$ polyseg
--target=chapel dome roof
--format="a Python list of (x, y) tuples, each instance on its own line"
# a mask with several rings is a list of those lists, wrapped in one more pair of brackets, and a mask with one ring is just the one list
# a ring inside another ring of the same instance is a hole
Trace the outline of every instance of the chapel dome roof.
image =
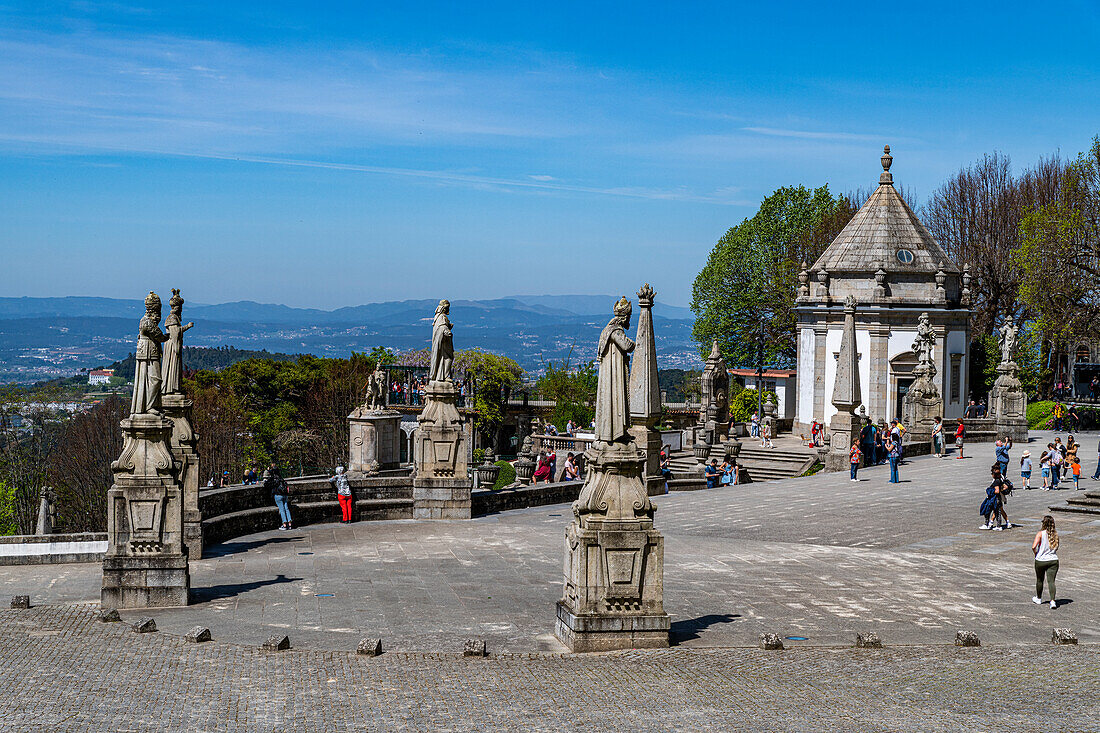
[(887, 273), (934, 274), (940, 270), (949, 274), (960, 274), (961, 270), (949, 257), (912, 211), (894, 187), (890, 169), (892, 158), (888, 144), (881, 158), (883, 168), (878, 187), (814, 264), (811, 271), (874, 273), (881, 269)]

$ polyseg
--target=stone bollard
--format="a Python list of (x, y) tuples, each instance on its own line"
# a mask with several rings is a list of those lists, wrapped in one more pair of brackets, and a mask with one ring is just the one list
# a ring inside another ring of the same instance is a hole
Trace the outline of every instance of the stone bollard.
[(874, 648), (879, 649), (883, 646), (880, 638), (876, 632), (869, 632), (865, 633), (857, 633), (856, 640), (856, 648)]
[(784, 644), (780, 635), (772, 633), (765, 633), (761, 635), (761, 648), (767, 650), (784, 650)]
[(1052, 643), (1059, 645), (1078, 645), (1078, 637), (1073, 631), (1067, 628), (1054, 628), (1052, 631)]
[(157, 628), (154, 619), (147, 617), (143, 617), (136, 620), (131, 626), (131, 630), (135, 633), (149, 633), (156, 632)]
[(978, 634), (974, 631), (969, 631), (959, 630), (956, 634), (954, 645), (961, 647), (980, 647), (980, 640)]
[(382, 654), (382, 643), (381, 639), (375, 638), (366, 638), (359, 642), (355, 654), (360, 655), (374, 657)]
[(183, 637), (186, 642), (193, 643), (200, 643), (212, 641), (212, 637), (210, 629), (201, 626), (197, 626), (190, 629)]
[(121, 621), (121, 617), (118, 611), (113, 608), (107, 608), (101, 610), (98, 615), (98, 620), (104, 623), (119, 622)]
[(290, 644), (289, 637), (285, 635), (281, 636), (272, 635), (263, 643), (261, 648), (266, 651), (280, 651), (290, 649)]
[(16, 595), (11, 598), (10, 608), (15, 609), (30, 609), (30, 599), (29, 595)]
[(478, 639), (467, 639), (464, 644), (463, 653), (463, 657), (487, 657), (486, 641)]

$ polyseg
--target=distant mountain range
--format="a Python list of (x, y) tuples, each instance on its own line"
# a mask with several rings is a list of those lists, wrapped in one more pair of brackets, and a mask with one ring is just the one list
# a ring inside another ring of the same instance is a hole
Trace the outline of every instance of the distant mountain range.
[[(183, 317), (197, 323), (185, 339), (190, 346), (221, 346), (337, 357), (379, 346), (400, 350), (427, 347), (430, 341), (430, 325), (438, 300), (421, 299), (367, 304), (328, 311), (243, 301), (213, 305), (187, 302)], [(0, 297), (0, 382), (27, 382), (72, 374), (121, 359), (133, 350), (137, 323), (144, 311), (143, 301), (92, 297), (24, 298)], [(571, 355), (574, 363), (592, 358), (599, 331), (606, 325), (617, 295), (520, 296), (490, 300), (454, 300), (450, 305), (457, 349), (476, 347), (513, 357), (528, 371), (541, 372), (549, 360), (558, 361)], [(659, 361), (662, 367), (697, 368), (702, 364), (690, 335), (693, 314), (686, 308), (656, 303), (653, 310)]]

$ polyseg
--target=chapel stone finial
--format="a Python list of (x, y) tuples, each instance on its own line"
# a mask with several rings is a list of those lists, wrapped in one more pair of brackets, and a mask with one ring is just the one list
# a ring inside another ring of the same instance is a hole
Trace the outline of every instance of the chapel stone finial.
[(880, 176), (880, 184), (887, 184), (892, 185), (892, 175), (889, 171), (892, 164), (893, 158), (890, 153), (890, 146), (885, 144), (883, 154), (880, 159), (883, 168), (883, 172)]

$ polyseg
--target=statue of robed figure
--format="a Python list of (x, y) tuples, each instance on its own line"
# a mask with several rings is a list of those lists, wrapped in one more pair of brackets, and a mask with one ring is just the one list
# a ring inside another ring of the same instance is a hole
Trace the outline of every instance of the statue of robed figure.
[(630, 326), (631, 302), (624, 297), (614, 307), (614, 315), (602, 332), (598, 342), (597, 354), (598, 368), (598, 384), (595, 411), (595, 443), (629, 442), (629, 356), (636, 346), (624, 331)]
[(453, 344), (452, 325), (449, 318), (450, 303), (445, 299), (440, 301), (437, 307), (433, 323), (432, 343), (429, 376), (431, 381), (450, 382), (453, 377), (454, 349)]
[(164, 345), (162, 361), (163, 383), (163, 394), (169, 394), (183, 393), (181, 383), (183, 367), (183, 333), (195, 326), (193, 322), (182, 324), (182, 307), (185, 301), (180, 295), (180, 289), (173, 289), (169, 303), (171, 312), (165, 321), (165, 328), (167, 332), (167, 340)]
[(161, 367), (161, 344), (167, 341), (169, 337), (160, 330), (161, 310), (161, 302), (156, 293), (151, 291), (145, 300), (146, 312), (139, 325), (139, 336), (135, 356), (136, 361), (131, 410), (131, 416), (142, 414), (160, 415), (162, 386)]

